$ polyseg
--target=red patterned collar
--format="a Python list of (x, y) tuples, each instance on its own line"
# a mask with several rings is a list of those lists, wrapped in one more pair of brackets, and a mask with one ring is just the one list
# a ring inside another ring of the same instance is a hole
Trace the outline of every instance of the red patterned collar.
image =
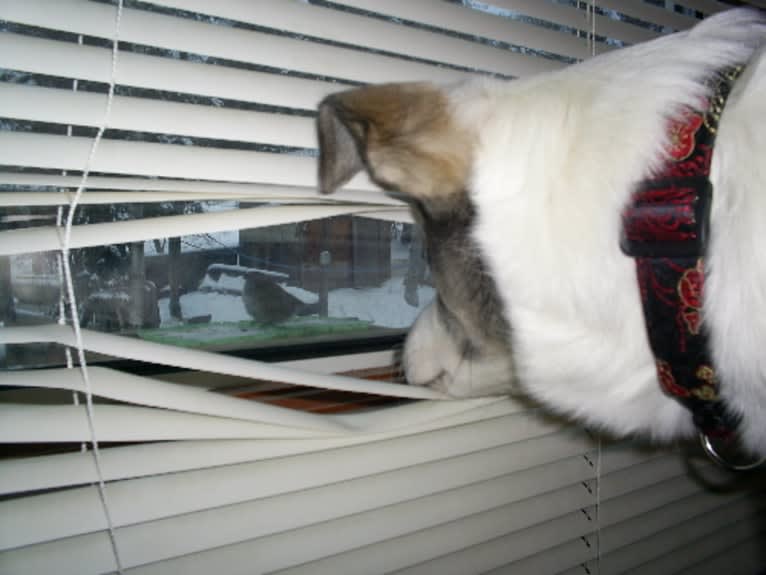
[(710, 164), (718, 123), (729, 92), (742, 68), (738, 67), (722, 71), (716, 75), (710, 100), (698, 109), (685, 108), (667, 124), (668, 145), (665, 164), (658, 173), (640, 182), (623, 214), (623, 232), (621, 247), (626, 254), (635, 258), (645, 320), (651, 349), (655, 357), (658, 379), (664, 391), (676, 399), (689, 410), (705, 444), (709, 446), (711, 441), (734, 444), (739, 417), (729, 409), (719, 395), (720, 383), (709, 355), (709, 342), (701, 317), (702, 297), (705, 277), (704, 258), (708, 236), (712, 187), (709, 178)]

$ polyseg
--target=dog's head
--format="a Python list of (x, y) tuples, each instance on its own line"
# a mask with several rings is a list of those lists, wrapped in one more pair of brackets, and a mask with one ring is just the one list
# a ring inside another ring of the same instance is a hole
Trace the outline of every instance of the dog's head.
[(475, 138), (471, 126), (458, 118), (449, 92), (429, 84), (414, 83), (383, 85), (359, 88), (329, 96), (320, 104), (318, 120), (320, 190), (330, 194), (364, 169), (381, 188), (411, 204), (416, 219), (424, 231), (428, 255), (437, 291), (437, 298), (417, 320), (407, 339), (404, 355), (406, 373), (410, 383), (433, 385), (454, 395), (475, 395), (507, 391), (511, 376), (508, 332), (495, 286), (471, 234), (475, 213), (468, 194)]

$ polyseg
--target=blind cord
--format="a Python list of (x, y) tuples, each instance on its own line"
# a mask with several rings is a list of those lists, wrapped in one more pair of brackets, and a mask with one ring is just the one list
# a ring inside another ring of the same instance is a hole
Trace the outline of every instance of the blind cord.
[(66, 291), (66, 295), (70, 305), (70, 318), (75, 337), (79, 366), (85, 390), (85, 407), (92, 448), (99, 497), (106, 521), (109, 540), (116, 566), (117, 573), (122, 574), (123, 568), (107, 495), (95, 422), (92, 389), (86, 361), (71, 268), (69, 260), (72, 229), (76, 210), (86, 186), (97, 148), (104, 134), (111, 112), (115, 89), (118, 52), (119, 32), (123, 9), (123, 0), (117, 0), (115, 19), (115, 31), (112, 44), (111, 67), (107, 100), (103, 120), (93, 141), (79, 185), (74, 196), (70, 202), (64, 232), (61, 253)]
[[(58, 285), (61, 286), (59, 301), (59, 310), (58, 325), (62, 326), (66, 325), (66, 306), (67, 296), (66, 291), (63, 287), (65, 285), (62, 257), (62, 253), (57, 254), (57, 261)], [(56, 222), (56, 228), (60, 233), (64, 222), (63, 215), (63, 205), (59, 205), (57, 209)], [(73, 361), (71, 349), (68, 345), (65, 349), (66, 369), (73, 369)], [(74, 406), (80, 406), (80, 401), (79, 392), (75, 390), (71, 392)], [(72, 88), (73, 92), (77, 92), (78, 88), (78, 79), (73, 79)], [(72, 125), (67, 125), (67, 137), (72, 137)], [(82, 441), (81, 446), (81, 452), (87, 451), (87, 443)], [(78, 34), (78, 45), (82, 45), (83, 41), (83, 36)], [(62, 169), (62, 175), (67, 176), (67, 171)]]
[(600, 575), (601, 547), (600, 543), (601, 527), (600, 509), (601, 501), (601, 484), (602, 462), (602, 441), (601, 436), (599, 436), (597, 446), (596, 475), (596, 488), (595, 486), (596, 509), (595, 513), (596, 517), (596, 572)]
[[(600, 515), (601, 495), (602, 454), (602, 440), (599, 434), (597, 445), (596, 474), (596, 482), (595, 491), (596, 507), (595, 511), (596, 521), (596, 573), (600, 574), (601, 548), (600, 540), (601, 532), (601, 519)], [(589, 5), (590, 26), (589, 37), (591, 57), (596, 57), (596, 0), (590, 0)]]
[(588, 41), (591, 57), (596, 57), (596, 0), (590, 0), (586, 7), (586, 13), (589, 26)]

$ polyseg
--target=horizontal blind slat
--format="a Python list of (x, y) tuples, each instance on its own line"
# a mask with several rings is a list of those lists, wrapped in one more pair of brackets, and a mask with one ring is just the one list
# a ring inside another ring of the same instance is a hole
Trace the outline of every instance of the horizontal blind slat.
[[(731, 8), (731, 6), (715, 0), (681, 0), (676, 3), (686, 6), (691, 9), (699, 11), (706, 15), (710, 15)], [(744, 0), (746, 4), (747, 0)], [(760, 0), (756, 0), (757, 3)]]
[[(545, 3), (533, 0), (492, 0), (490, 4), (508, 10), (577, 29), (589, 34), (591, 28), (585, 10), (563, 5)], [(596, 14), (595, 19), (596, 36), (607, 36), (631, 44), (649, 40), (659, 35), (655, 32), (624, 22), (614, 20), (605, 15)], [(610, 50), (609, 46), (599, 43), (596, 48), (598, 53)]]
[[(698, 541), (660, 558), (646, 566), (659, 575), (670, 572), (679, 575), (719, 575), (725, 573), (732, 575), (744, 575), (756, 573), (763, 568), (763, 542), (766, 537), (766, 530), (763, 526), (764, 517), (748, 518), (722, 530), (706, 540), (704, 553), (700, 553)], [(643, 573), (649, 572), (647, 568)]]
[[(477, 560), (497, 560), (520, 559), (572, 538), (589, 533), (593, 526), (580, 510), (546, 520), (546, 506), (541, 497), (539, 502), (531, 500), (467, 517), (461, 520), (422, 530), (407, 537), (401, 537), (289, 569), (277, 571), (280, 575), (296, 574), (329, 575), (353, 572), (355, 567), (363, 564), (369, 567), (371, 572), (407, 572), (406, 566), (414, 564), (412, 572), (420, 572), (421, 564), (426, 573), (464, 574), (471, 571), (471, 562)], [(558, 501), (550, 494), (547, 502), (560, 506), (562, 511), (571, 508), (567, 499), (572, 496), (566, 493), (563, 501)], [(537, 524), (523, 528), (518, 527), (525, 518), (538, 519)], [(481, 556), (486, 547), (494, 547), (492, 554)], [(478, 559), (472, 552), (476, 549), (480, 550)]]
[[(93, 396), (144, 407), (160, 408), (174, 411), (261, 423), (270, 422), (282, 422), (283, 437), (290, 437), (290, 425), (298, 426), (292, 437), (310, 437), (322, 434), (314, 430), (305, 429), (301, 431), (299, 426), (306, 420), (297, 419), (292, 421), (279, 419), (283, 416), (289, 417), (292, 412), (271, 406), (185, 385), (166, 382), (98, 366), (91, 366), (88, 371), (89, 378), (93, 381)], [(51, 369), (46, 372), (47, 377), (36, 371), (8, 372), (0, 373), (0, 386), (35, 389), (42, 388), (84, 392), (85, 386), (81, 372), (76, 369)], [(306, 384), (311, 384), (311, 373), (305, 373)], [(257, 376), (257, 365), (253, 365), (254, 376)]]
[[(89, 376), (94, 383), (93, 396), (146, 407), (260, 423), (268, 423), (283, 427), (281, 437), (314, 437), (321, 434), (321, 429), (312, 429), (317, 417), (305, 415), (299, 411), (225, 395), (211, 391), (134, 375), (92, 365), (89, 369)], [(0, 373), (0, 386), (25, 388), (60, 389), (70, 391), (85, 392), (85, 385), (78, 369), (50, 369), (45, 374), (53, 377), (43, 379), (40, 372), (10, 372)], [(302, 383), (309, 386), (320, 381), (336, 383), (358, 393), (405, 394), (422, 395), (417, 387), (345, 377), (289, 370), (293, 377), (302, 379)], [(257, 378), (267, 365), (250, 359), (252, 376)], [(340, 432), (344, 427), (336, 427), (333, 431)], [(278, 430), (268, 430), (270, 436)], [(475, 405), (468, 401), (464, 406)], [(479, 404), (487, 402), (479, 400)]]
[(670, 504), (702, 491), (703, 489), (698, 482), (686, 475), (679, 475), (646, 486), (642, 488), (614, 498), (605, 500), (599, 511), (599, 522), (602, 527), (613, 525), (626, 521), (652, 510), (661, 508), (665, 505)]
[[(300, 439), (265, 442), (256, 440), (179, 442), (113, 447), (102, 450), (102, 467), (105, 480), (110, 481), (206, 469), (300, 455), (318, 450), (346, 447), (367, 442), (371, 439), (361, 434), (322, 439), (321, 445), (313, 440)], [(91, 453), (69, 453), (0, 462), (0, 493), (5, 494), (87, 484), (97, 481)], [(498, 465), (507, 473), (569, 458), (578, 457), (591, 447), (584, 438), (567, 430), (487, 448), (478, 452), (470, 469), (475, 469), (484, 478), (493, 476)], [(395, 414), (403, 414), (404, 408), (392, 408)], [(483, 414), (489, 418), (486, 407)]]
[[(440, 518), (430, 517), (429, 522), (452, 518), (533, 497), (545, 491), (545, 484), (529, 484), (528, 473), (507, 475), (486, 481), (461, 485), (452, 478), (445, 482), (442, 475), (421, 473), (421, 468), (346, 482), (341, 485), (330, 485), (307, 492), (301, 492), (197, 514), (192, 517), (180, 517), (161, 522), (131, 526), (120, 533), (125, 551), (145, 562), (168, 559), (255, 538), (285, 532), (280, 538), (290, 538), (289, 530), (308, 523), (315, 525), (321, 530), (321, 523), (330, 521), (357, 522), (366, 520), (358, 514), (377, 515), (371, 522), (387, 516), (400, 527), (406, 525), (405, 530), (417, 528), (399, 514), (429, 515), (430, 508), (440, 507), (445, 510)], [(162, 542), (162, 532), (174, 532), (174, 543), (169, 545)], [(315, 554), (328, 554), (333, 551), (317, 542)], [(460, 499), (461, 505), (444, 505), (445, 501)], [(431, 489), (412, 488), (413, 484), (431, 485)], [(303, 509), (300, 517), (290, 511), (297, 508)], [(557, 468), (553, 466), (548, 469), (550, 473), (557, 473)], [(555, 483), (568, 478), (562, 476)], [(428, 495), (417, 497), (428, 490)], [(448, 491), (441, 490), (451, 484)]]
[[(290, 38), (228, 26), (223, 26), (134, 9), (125, 8), (123, 12), (119, 40), (273, 68), (290, 70), (311, 75), (327, 76), (329, 71), (340, 72), (339, 79), (363, 82), (452, 79), (469, 73), (457, 74), (429, 64), (378, 54)], [(114, 24), (114, 7), (81, 0), (38, 0), (34, 2), (10, 0), (0, 6), (0, 18), (21, 23), (110, 39)], [(432, 33), (415, 31), (412, 48), (416, 51), (421, 42), (434, 55), (444, 49), (447, 55), (439, 61), (452, 60), (470, 64), (469, 53), (491, 54), (496, 72), (514, 75), (519, 72), (560, 68), (551, 61), (522, 68), (506, 61), (504, 52), (445, 37), (434, 42)], [(377, 36), (376, 23), (359, 19), (356, 27)]]
[(622, 470), (637, 464), (643, 464), (659, 456), (668, 456), (668, 450), (659, 451), (655, 448), (646, 446), (638, 446), (629, 441), (620, 441), (619, 443), (603, 445), (600, 464), (601, 473), (605, 475)]
[[(211, 189), (220, 193), (248, 194), (254, 191), (267, 190), (267, 194), (275, 194), (282, 190), (291, 197), (317, 196), (316, 186), (273, 186), (235, 182), (207, 181), (176, 179), (166, 179), (131, 177), (116, 177), (89, 175), (87, 183), (88, 190), (107, 190), (164, 191), (171, 193), (178, 191), (204, 193)], [(41, 188), (50, 188), (56, 190), (64, 187), (74, 192), (81, 183), (81, 176), (27, 173), (0, 171), (0, 184), (5, 184), (34, 189)]]
[[(126, 525), (164, 518), (322, 486), (448, 459), (514, 443), (534, 439), (556, 431), (543, 426), (527, 415), (517, 414), (469, 423), (460, 427), (439, 426), (425, 431), (391, 433), (390, 437), (377, 440), (373, 437), (344, 446), (323, 449), (324, 443), (318, 442), (314, 451), (297, 455), (235, 465), (141, 478), (109, 483), (110, 499), (116, 525)], [(69, 491), (32, 496), (29, 502), (40, 502), (38, 519), (64, 509), (87, 508), (93, 495), (85, 488), (76, 488)], [(104, 528), (103, 516), (96, 511), (80, 529), (91, 531)], [(2, 541), (11, 541), (13, 529), (13, 515), (5, 515), (3, 522), (9, 535)], [(18, 509), (21, 498), (0, 503), (5, 510)], [(483, 472), (466, 470), (469, 475)], [(136, 498), (140, 493), (141, 498), (138, 506)], [(489, 472), (498, 467), (490, 465)], [(97, 501), (92, 503), (98, 511)]]
[[(206, 574), (224, 569), (226, 573), (252, 574), (254, 568), (293, 564), (308, 553), (322, 552), (318, 545), (329, 532), (323, 527), (319, 529), (306, 528), (300, 532), (291, 531), (292, 540), (281, 537), (271, 537), (220, 547), (193, 555), (153, 564), (131, 568), (130, 573), (160, 573), (164, 575), (194, 573)], [(0, 554), (0, 560), (14, 573), (37, 575), (44, 573), (55, 573), (59, 575), (82, 575), (101, 573), (115, 569), (106, 533), (101, 532), (37, 545)], [(534, 546), (544, 546), (562, 538), (564, 532), (572, 536), (588, 532), (588, 526), (581, 513), (577, 512), (516, 533), (510, 539), (517, 539), (517, 548), (523, 552)], [(488, 530), (494, 527), (489, 522), (498, 518), (494, 516), (474, 518), (470, 527), (485, 519), (483, 527)], [(403, 542), (408, 548), (397, 550), (399, 555), (410, 550), (409, 538), (404, 538)], [(125, 557), (127, 566), (132, 566), (131, 557)], [(360, 535), (351, 525), (351, 535)], [(337, 544), (337, 537), (330, 542)]]
[[(681, 524), (688, 526), (698, 523), (708, 523), (707, 529), (715, 530), (717, 526), (725, 522), (729, 512), (732, 520), (749, 511), (749, 504), (741, 495), (725, 496), (699, 491), (694, 494), (620, 523), (602, 529), (600, 535), (600, 546), (603, 556), (613, 554), (616, 561), (620, 561), (620, 549), (626, 555), (630, 555), (630, 547), (634, 545), (645, 544), (647, 538), (654, 540), (657, 534), (663, 532), (668, 535), (686, 533), (681, 537), (691, 537), (693, 532), (680, 528)], [(656, 554), (660, 554), (659, 548)]]
[[(636, 44), (658, 38), (659, 34), (649, 29), (626, 23), (622, 21), (614, 20), (606, 16), (602, 16), (598, 15), (596, 19), (596, 35), (618, 40), (628, 45)], [(602, 43), (597, 43), (597, 52), (603, 52)]]
[[(314, 185), (316, 180), (316, 158), (305, 156), (190, 146), (127, 141), (104, 138), (100, 142), (91, 167), (93, 171), (121, 174), (162, 177), (221, 180), (225, 181), (307, 186)], [(0, 135), (0, 148), (4, 150), (3, 159), (4, 164), (25, 167), (65, 170), (83, 170), (92, 144), (90, 138), (3, 131)]]
[[(299, 34), (304, 34), (350, 45), (396, 53), (471, 69), (475, 68), (505, 75), (520, 76), (561, 68), (561, 63), (537, 57), (524, 55), (426, 30), (403, 26), (398, 23), (315, 6), (305, 3), (286, 3), (279, 0), (259, 0), (255, 1), (227, 0), (211, 3), (201, 0), (152, 0), (152, 3), (228, 18)], [(437, 18), (451, 8), (431, 2), (426, 7)], [(426, 5), (422, 0), (415, 3)]]
[[(605, 552), (601, 557), (601, 569), (614, 573), (623, 572), (648, 562), (653, 559), (675, 551), (687, 544), (703, 546), (705, 541), (716, 533), (741, 520), (751, 512), (751, 503), (746, 500), (716, 506), (704, 505), (696, 507), (694, 497), (668, 507), (665, 515), (681, 512), (674, 523), (670, 523), (658, 521), (655, 528), (646, 527), (651, 520), (657, 519), (658, 513), (650, 513), (645, 521), (636, 523), (636, 527), (643, 532), (645, 528), (648, 536), (611, 552)], [(606, 530), (601, 533), (603, 546), (604, 536), (611, 537)]]
[[(100, 442), (182, 441), (204, 439), (271, 439), (290, 435), (277, 426), (265, 425), (255, 422), (233, 420), (221, 417), (168, 411), (145, 407), (101, 405), (94, 410), (99, 418), (97, 430)], [(7, 443), (42, 443), (46, 444), (88, 442), (91, 436), (85, 409), (81, 406), (60, 406), (13, 404), (2, 403), (0, 407), (0, 437)]]
[[(306, 148), (316, 147), (315, 125), (312, 118), (222, 108), (141, 98), (116, 96), (113, 100), (108, 125), (109, 129), (187, 136), (203, 138)], [(102, 121), (107, 95), (77, 91), (0, 83), (0, 107), (5, 117), (56, 124), (99, 127)]]
[[(596, 557), (596, 548), (591, 542), (593, 535), (587, 534), (582, 537), (578, 537), (564, 543), (556, 545), (552, 544), (545, 548), (540, 552), (529, 557), (511, 562), (487, 572), (482, 575), (540, 575), (561, 573), (574, 566), (578, 566), (592, 560)], [(505, 544), (504, 540), (498, 540), (496, 544)], [(519, 537), (526, 535), (520, 533)], [(579, 575), (586, 575), (584, 572)]]
[[(461, 8), (450, 7), (452, 18), (444, 18), (440, 15), (446, 11), (440, 7), (437, 18), (442, 25), (448, 27), (456, 27), (459, 31), (478, 33), (483, 29), (497, 30), (494, 38), (583, 60), (591, 55), (587, 40), (563, 31), (552, 32), (540, 27), (532, 27), (526, 24), (508, 21), (505, 27), (499, 25), (491, 26), (492, 19), (500, 22), (502, 17), (482, 15), (487, 19), (475, 20), (465, 15), (459, 16)], [(538, 7), (544, 3), (537, 2), (533, 7), (529, 2), (517, 1), (507, 2), (494, 2), (494, 4), (508, 8), (513, 6), (512, 11), (546, 20), (551, 16), (553, 21), (586, 32), (591, 31), (584, 11), (565, 7)], [(383, 5), (372, 0), (344, 0), (339, 3), (391, 15), (413, 18), (428, 21), (434, 9), (422, 2), (408, 2), (404, 0), (398, 0), (394, 8), (389, 2)], [(597, 14), (596, 19), (596, 35), (606, 36), (631, 44), (649, 40), (660, 35), (653, 31)], [(608, 44), (598, 43), (597, 52), (602, 53), (613, 49)], [(504, 36), (500, 31), (514, 23), (513, 29)], [(567, 8), (571, 13), (562, 11)]]
[[(446, 399), (445, 394), (420, 386), (409, 386), (375, 382), (348, 377), (317, 373), (308, 374), (302, 371), (264, 362), (194, 349), (185, 348), (145, 341), (139, 339), (83, 329), (81, 333), (83, 346), (86, 350), (108, 356), (173, 366), (185, 369), (243, 377), (249, 379), (256, 377), (263, 380), (302, 385), (312, 385), (343, 391), (380, 392), (394, 396), (397, 392), (405, 393), (407, 397), (423, 399)], [(46, 324), (29, 327), (7, 327), (0, 331), (0, 343), (55, 343), (71, 346), (77, 346), (72, 329), (68, 326)], [(498, 398), (473, 399), (473, 405), (495, 402)], [(310, 427), (315, 424), (325, 429), (329, 419), (319, 417)], [(344, 428), (336, 424), (329, 428), (338, 432)], [(465, 405), (472, 405), (471, 400), (466, 400)], [(362, 421), (367, 422), (371, 419), (364, 417)], [(388, 420), (387, 425), (397, 422)], [(351, 416), (347, 421), (355, 421)]]
[[(296, 204), (319, 203), (315, 195), (307, 193), (285, 196), (281, 192), (266, 193), (267, 186), (261, 186), (262, 190), (259, 196), (258, 186), (253, 186), (253, 194), (235, 194), (215, 191), (191, 193), (177, 192), (91, 192), (81, 195), (80, 205), (134, 204), (166, 202), (195, 202), (205, 200), (278, 203), (283, 206)], [(68, 192), (0, 192), (0, 206), (68, 206), (71, 202), (72, 194)], [(414, 219), (410, 210), (401, 206), (401, 202), (391, 199), (395, 207), (385, 209), (377, 207), (373, 210), (366, 206), (357, 206), (349, 212), (352, 216), (385, 221), (407, 223), (414, 223)], [(333, 195), (332, 201), (322, 201), (328, 205), (342, 204), (346, 201), (376, 205), (387, 202), (385, 196), (376, 196), (367, 191), (359, 193), (352, 190), (345, 190)], [(46, 237), (39, 239), (42, 245), (54, 245), (54, 236), (49, 228), (37, 227)], [(77, 242), (88, 248), (88, 233), (84, 236), (75, 238)], [(194, 228), (190, 234), (211, 233), (203, 228)], [(217, 229), (221, 226), (213, 218), (209, 218), (208, 222)], [(133, 231), (126, 227), (123, 232), (130, 238)], [(43, 219), (47, 222), (55, 219), (52, 215)], [(75, 228), (76, 235), (80, 236), (79, 229)], [(139, 231), (142, 237), (148, 234)], [(148, 239), (157, 239), (155, 235)]]
[[(211, 198), (198, 194), (191, 195), (182, 193), (169, 195), (155, 192), (90, 192), (79, 205), (133, 204), (175, 202), (196, 202), (204, 199), (218, 201), (238, 201), (252, 203), (271, 202), (285, 206), (305, 204), (306, 200), (285, 198), (277, 196), (247, 196), (223, 194), (217, 194)], [(415, 223), (412, 214), (407, 208), (397, 207), (387, 209), (356, 206), (347, 215), (362, 218), (384, 221), (406, 223)], [(0, 206), (68, 206), (71, 202), (67, 194), (60, 194), (64, 197), (57, 198), (55, 193), (29, 193), (31, 201), (24, 203), (15, 200), (0, 192)], [(186, 235), (198, 235), (212, 232), (198, 228)], [(54, 216), (40, 216), (46, 222), (55, 220)], [(84, 238), (78, 238), (77, 241), (88, 247), (89, 242)], [(220, 228), (211, 217), (212, 226), (216, 229)], [(51, 234), (43, 227), (38, 227), (46, 234)], [(254, 224), (253, 228), (263, 227)], [(45, 248), (38, 251), (50, 251)], [(158, 239), (155, 234), (151, 239)], [(141, 238), (146, 235), (141, 232)], [(336, 202), (329, 202), (330, 206)], [(127, 233), (127, 227), (123, 233)]]
[[(116, 72), (116, 81), (119, 85), (219, 98), (277, 106), (311, 110), (328, 94), (342, 88), (344, 84), (334, 83), (183, 60), (121, 51)], [(0, 66), (11, 69), (47, 75), (105, 83), (109, 81), (111, 72), (111, 50), (103, 48), (3, 32), (0, 36)], [(451, 71), (443, 80), (457, 77)]]
[[(563, 32), (555, 31), (509, 19), (481, 13), (466, 7), (447, 3), (440, 0), (388, 0), (384, 3), (373, 0), (339, 0), (337, 4), (363, 10), (393, 18), (408, 20), (425, 25), (495, 40), (582, 60), (590, 55), (586, 40)], [(201, 4), (205, 0), (162, 0), (163, 5), (170, 2), (175, 5), (192, 3)]]
[(109, 538), (106, 530), (94, 533), (65, 540), (59, 540), (16, 550), (0, 552), (0, 566), (9, 573), (16, 575), (98, 575), (115, 572), (117, 568)]
[(689, 28), (698, 23), (698, 20), (690, 16), (685, 15), (663, 7), (655, 6), (645, 2), (626, 2), (623, 0), (599, 0), (599, 6), (603, 8), (607, 8), (643, 21), (645, 22), (667, 27), (673, 30), (684, 30)]
[[(176, 194), (199, 194), (199, 199), (233, 196), (249, 198), (255, 200), (280, 200), (334, 203), (350, 202), (394, 206), (405, 206), (403, 202), (386, 195), (363, 178), (357, 177), (348, 185), (331, 196), (319, 196), (316, 185), (304, 186), (291, 186), (238, 182), (205, 181), (128, 177), (108, 177), (91, 175), (88, 179), (87, 186), (88, 193), (83, 195), (81, 202), (87, 203), (91, 190), (128, 190), (132, 193), (148, 191), (165, 192), (165, 201), (172, 201)], [(28, 187), (32, 189), (44, 188), (76, 190), (81, 182), (81, 177), (45, 174), (35, 174), (0, 171), (0, 184)], [(27, 192), (21, 190), (8, 193), (3, 193), (3, 197), (12, 194), (24, 197)], [(54, 206), (60, 202), (53, 202)]]
[[(335, 216), (367, 213), (374, 217), (375, 207), (350, 205), (291, 205), (285, 206), (266, 206), (225, 211), (157, 217), (125, 221), (76, 225), (72, 229), (70, 249), (104, 245), (104, 237), (114, 244), (136, 241), (146, 241), (161, 237), (176, 237), (187, 235), (249, 229), (314, 220)], [(52, 226), (42, 226), (5, 231), (0, 238), (0, 255), (11, 255), (59, 250), (63, 244), (63, 228)], [(400, 208), (396, 213), (401, 213), (403, 221), (407, 221), (409, 213), (406, 208)], [(391, 209), (382, 210), (386, 216), (392, 217)]]
[(491, 2), (481, 3), (491, 7), (499, 8), (511, 13), (520, 14), (552, 23), (585, 31), (589, 29), (584, 10), (565, 4), (542, 2), (538, 0), (492, 0)]
[[(324, 449), (322, 440), (318, 440), (315, 452), (225, 467), (129, 480), (109, 484), (110, 504), (115, 526), (123, 526), (239, 504), (246, 502), (363, 478), (401, 470), (407, 476), (425, 473), (430, 479), (411, 489), (393, 489), (392, 494), (400, 493), (402, 497), (424, 497), (433, 492), (431, 484), (444, 485), (446, 489), (507, 474), (520, 466), (513, 459), (499, 460), (482, 468), (465, 463), (487, 461), (486, 450), (543, 436), (550, 431), (523, 414), (470, 423), (459, 428), (446, 427), (424, 432), (400, 433), (386, 439), (367, 438), (364, 444)], [(97, 493), (89, 486), (0, 502), (0, 539), (5, 549), (98, 530), (105, 528)], [(562, 476), (569, 477), (583, 493), (588, 493), (579, 483), (579, 478), (592, 475), (592, 470), (580, 460), (559, 464)], [(308, 523), (314, 522), (309, 515), (284, 520)], [(493, 450), (489, 455), (514, 451), (509, 448)], [(545, 486), (548, 481), (537, 477), (535, 482)], [(528, 473), (548, 475), (544, 469)], [(78, 515), (77, 522), (71, 521), (70, 513)], [(470, 456), (461, 462), (454, 459), (460, 456)], [(370, 502), (374, 508), (377, 504), (374, 497)], [(401, 480), (412, 484), (412, 478)]]
[[(146, 192), (142, 191), (126, 192), (100, 192), (90, 191), (81, 197), (80, 205), (136, 204), (166, 202), (191, 202), (209, 200), (234, 201), (258, 201), (258, 198), (249, 197), (243, 194), (229, 194), (220, 192), (207, 194), (203, 193), (170, 192)], [(20, 207), (67, 206), (71, 203), (72, 193), (68, 192), (35, 192), (16, 191), (12, 192), (0, 192), (0, 207)], [(283, 203), (300, 202), (300, 200), (281, 199), (277, 197), (264, 196), (260, 201), (266, 200), (279, 201)]]
[(632, 466), (626, 469), (603, 475), (600, 481), (600, 494), (603, 499), (608, 499), (631, 492), (644, 487), (685, 473), (686, 469), (683, 461), (679, 455), (671, 453), (660, 457), (650, 459), (646, 462)]

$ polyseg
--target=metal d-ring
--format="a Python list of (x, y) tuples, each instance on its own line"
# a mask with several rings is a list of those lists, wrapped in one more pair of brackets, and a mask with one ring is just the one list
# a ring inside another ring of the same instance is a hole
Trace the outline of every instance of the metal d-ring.
[(755, 469), (766, 463), (766, 456), (748, 463), (734, 463), (718, 452), (709, 437), (701, 432), (699, 435), (702, 446), (707, 456), (717, 464), (730, 470), (739, 471), (747, 471)]

